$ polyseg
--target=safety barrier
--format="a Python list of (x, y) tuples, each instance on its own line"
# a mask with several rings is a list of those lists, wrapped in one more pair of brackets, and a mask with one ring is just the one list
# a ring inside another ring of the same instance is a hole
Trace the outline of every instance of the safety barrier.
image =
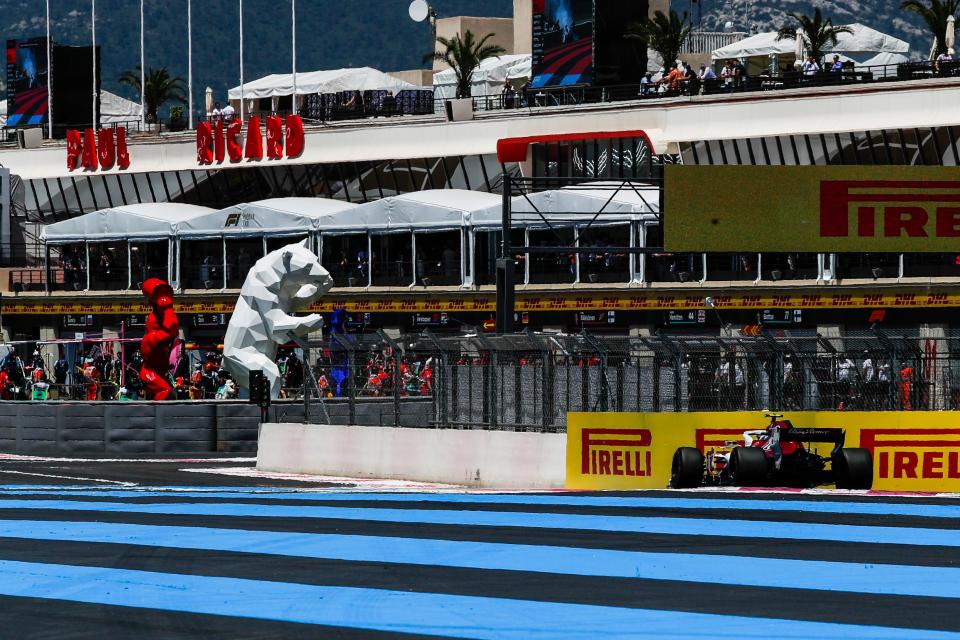
[(241, 402), (11, 402), (0, 402), (0, 451), (29, 454), (57, 454), (72, 453), (95, 454), (158, 454), (171, 453), (192, 454), (222, 452), (255, 452), (261, 415), (258, 407)]
[(566, 437), (562, 434), (547, 434), (478, 430), (427, 429), (290, 424), (263, 424), (258, 450), (257, 469), (264, 471), (360, 478), (383, 478), (504, 489), (558, 489), (564, 486), (564, 460)]

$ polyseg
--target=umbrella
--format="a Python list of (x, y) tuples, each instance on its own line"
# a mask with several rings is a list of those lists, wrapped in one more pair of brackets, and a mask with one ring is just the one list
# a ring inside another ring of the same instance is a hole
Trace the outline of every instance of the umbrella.
[(208, 115), (212, 113), (213, 109), (213, 91), (211, 87), (207, 87), (205, 91), (205, 111)]
[(804, 59), (804, 40), (803, 33), (798, 30), (796, 34), (795, 48), (794, 52), (795, 56), (795, 66), (800, 66)]
[(955, 44), (956, 40), (955, 23), (955, 17), (952, 15), (948, 17), (946, 31), (945, 44), (948, 50), (948, 54), (952, 56), (955, 54)]

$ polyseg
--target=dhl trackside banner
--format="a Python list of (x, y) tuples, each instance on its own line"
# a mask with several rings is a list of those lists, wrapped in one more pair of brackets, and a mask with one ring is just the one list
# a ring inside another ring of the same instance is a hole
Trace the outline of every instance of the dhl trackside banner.
[[(891, 291), (878, 293), (817, 293), (807, 292), (764, 294), (753, 293), (712, 295), (716, 308), (736, 310), (767, 309), (846, 309), (869, 308), (960, 308), (960, 291), (913, 293)], [(516, 307), (518, 312), (603, 311), (659, 311), (704, 309), (704, 295), (662, 295), (639, 293), (603, 295), (518, 296)], [(496, 310), (494, 297), (424, 298), (346, 299), (332, 298), (316, 304), (309, 311), (328, 312), (341, 307), (351, 313), (485, 312), (492, 313)], [(149, 313), (149, 306), (136, 302), (95, 302), (3, 301), (2, 312), (8, 315), (50, 315), (73, 314), (116, 315)], [(177, 313), (233, 313), (234, 302), (200, 302), (178, 301)]]
[(668, 166), (665, 187), (665, 249), (672, 252), (956, 252), (960, 241), (960, 170), (950, 167), (852, 166)]
[[(681, 446), (697, 447), (705, 452), (731, 441), (742, 441), (743, 431), (764, 429), (770, 420), (760, 412), (748, 413), (630, 414), (571, 413), (568, 417), (567, 466), (567, 488), (585, 490), (619, 490), (664, 488), (668, 485), (673, 452)], [(893, 491), (960, 492), (960, 413), (936, 412), (789, 412), (784, 415), (797, 427), (845, 429), (847, 447), (863, 447), (871, 452), (874, 462), (874, 489)], [(832, 444), (813, 444), (821, 455), (828, 457)]]

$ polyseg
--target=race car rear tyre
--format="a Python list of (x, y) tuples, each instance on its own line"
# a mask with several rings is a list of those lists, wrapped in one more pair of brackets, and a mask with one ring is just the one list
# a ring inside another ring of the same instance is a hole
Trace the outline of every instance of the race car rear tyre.
[(759, 486), (765, 483), (767, 472), (767, 461), (764, 453), (760, 448), (746, 447), (735, 447), (731, 453), (729, 463), (729, 472), (732, 483), (736, 486)]
[(703, 483), (704, 467), (704, 457), (700, 449), (685, 447), (677, 449), (672, 460), (670, 487), (676, 489), (683, 489), (700, 487)]
[(838, 489), (857, 490), (867, 490), (872, 487), (873, 477), (873, 463), (871, 455), (867, 449), (859, 448), (843, 448), (833, 459), (833, 468), (835, 480), (835, 484)]

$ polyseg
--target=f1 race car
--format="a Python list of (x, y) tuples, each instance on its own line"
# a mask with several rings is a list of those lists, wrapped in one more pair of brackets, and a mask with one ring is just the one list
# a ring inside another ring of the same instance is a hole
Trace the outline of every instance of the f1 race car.
[[(705, 454), (696, 448), (684, 447), (677, 449), (673, 457), (670, 487), (675, 488), (693, 488), (703, 486), (783, 486), (808, 488), (832, 483), (839, 489), (870, 489), (873, 481), (873, 461), (869, 451), (861, 448), (844, 448), (845, 433), (842, 429), (826, 428), (816, 429), (795, 427), (780, 414), (765, 414), (771, 420), (766, 429), (746, 431), (743, 435), (743, 443), (728, 440), (724, 447), (708, 450)], [(811, 443), (829, 443), (834, 445), (827, 459), (810, 448)]]

